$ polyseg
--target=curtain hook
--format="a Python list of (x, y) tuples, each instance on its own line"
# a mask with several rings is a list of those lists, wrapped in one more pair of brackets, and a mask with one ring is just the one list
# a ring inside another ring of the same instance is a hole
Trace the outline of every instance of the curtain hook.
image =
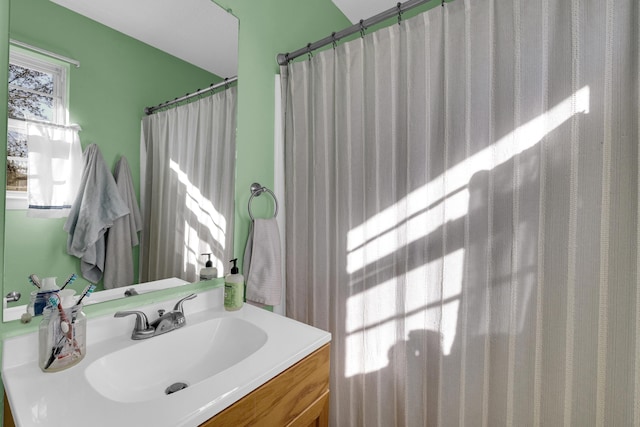
[(311, 61), (312, 57), (311, 47), (311, 43), (308, 43), (307, 46), (307, 52), (309, 61)]
[(362, 18), (359, 23), (360, 23), (360, 33), (362, 38), (364, 38), (365, 34), (366, 27), (364, 25), (364, 21)]
[(337, 46), (337, 42), (335, 37), (336, 33), (337, 32), (333, 32), (331, 35), (332, 41), (332, 45), (334, 50), (335, 50)]
[(225, 85), (224, 83), (225, 90), (229, 89), (229, 84), (228, 80), (230, 79), (226, 78), (224, 79)]
[(402, 12), (403, 14), (401, 7), (401, 2), (398, 2), (396, 6), (397, 8), (397, 13), (398, 25), (401, 25), (402, 17)]
[(446, 0), (442, 0), (441, 5), (443, 8), (445, 6)]

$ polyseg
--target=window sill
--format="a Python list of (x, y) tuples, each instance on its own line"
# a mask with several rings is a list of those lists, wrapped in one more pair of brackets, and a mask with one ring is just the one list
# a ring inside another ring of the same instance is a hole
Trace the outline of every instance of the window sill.
[(6, 191), (6, 202), (5, 209), (10, 210), (28, 210), (28, 205), (27, 196), (26, 192), (10, 191)]

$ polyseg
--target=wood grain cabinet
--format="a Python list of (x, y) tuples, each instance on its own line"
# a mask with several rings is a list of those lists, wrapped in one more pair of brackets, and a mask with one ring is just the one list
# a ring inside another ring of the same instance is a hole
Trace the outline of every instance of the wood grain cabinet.
[(204, 423), (200, 427), (233, 427), (252, 426), (277, 427), (328, 427), (329, 394), (330, 344), (327, 344), (269, 381)]
[(15, 423), (11, 412), (7, 397), (5, 391), (4, 398), (4, 404), (3, 423), (3, 427), (15, 427)]

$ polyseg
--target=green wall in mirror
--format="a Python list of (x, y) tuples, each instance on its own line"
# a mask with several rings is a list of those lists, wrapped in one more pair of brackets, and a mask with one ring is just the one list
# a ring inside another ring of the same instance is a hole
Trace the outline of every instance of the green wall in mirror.
[[(274, 77), (280, 71), (275, 57), (278, 53), (294, 51), (310, 42), (323, 38), (352, 24), (330, 0), (301, 1), (297, 0), (278, 0), (258, 1), (236, 0), (215, 0), (219, 5), (233, 13), (239, 20), (239, 41), (238, 78), (241, 83), (238, 92), (238, 119), (236, 177), (236, 212), (234, 238), (234, 254), (242, 263), (250, 221), (247, 210), (251, 183), (256, 182), (273, 189), (274, 179), (274, 111), (275, 94)], [(261, 201), (255, 205), (255, 216), (269, 216), (273, 205)], [(278, 195), (279, 199), (284, 199), (284, 195)]]
[[(144, 107), (156, 104), (221, 80), (219, 77), (109, 28), (47, 0), (10, 0), (10, 38), (42, 48), (80, 61), (80, 68), (70, 67), (69, 114), (70, 122), (79, 124), (82, 128), (80, 135), (83, 148), (92, 143), (99, 145), (106, 162), (111, 168), (120, 156), (126, 156), (132, 169), (136, 191), (139, 191), (139, 156), (140, 122)], [(17, 289), (23, 296), (17, 304), (25, 304), (28, 300), (28, 293), (34, 289), (27, 281), (27, 276), (33, 272), (41, 277), (54, 276), (61, 282), (72, 272), (80, 273), (79, 260), (66, 254), (66, 234), (62, 229), (65, 219), (41, 219), (27, 218), (23, 210), (5, 211), (5, 246), (4, 294)], [(2, 101), (0, 114), (6, 118), (6, 102)], [(5, 65), (1, 65), (3, 81), (7, 81)], [(4, 50), (7, 43), (0, 40)], [(1, 134), (6, 135), (6, 128)]]

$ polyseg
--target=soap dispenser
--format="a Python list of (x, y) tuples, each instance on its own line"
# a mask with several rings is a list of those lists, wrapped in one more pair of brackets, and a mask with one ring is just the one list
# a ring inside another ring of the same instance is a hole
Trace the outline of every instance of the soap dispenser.
[(233, 263), (230, 274), (225, 277), (224, 300), (224, 304), (225, 310), (230, 311), (238, 310), (242, 307), (244, 299), (244, 279), (243, 275), (239, 273), (239, 270), (236, 264), (237, 262), (237, 258), (229, 261)]
[(208, 260), (206, 262), (205, 267), (200, 270), (200, 281), (204, 281), (213, 279), (217, 277), (217, 269), (213, 265), (211, 258), (212, 253), (205, 253), (201, 256), (208, 256)]

